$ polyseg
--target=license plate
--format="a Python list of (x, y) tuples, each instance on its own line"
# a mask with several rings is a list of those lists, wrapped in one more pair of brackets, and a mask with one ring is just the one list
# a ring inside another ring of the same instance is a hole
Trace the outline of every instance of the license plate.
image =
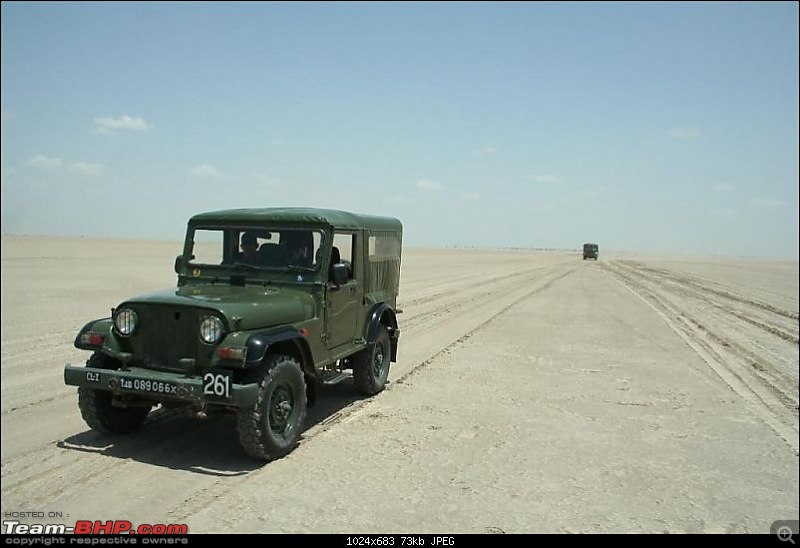
[(121, 378), (119, 382), (119, 388), (126, 391), (143, 392), (162, 395), (178, 396), (178, 386), (169, 382), (141, 379), (133, 379)]
[(231, 398), (232, 379), (232, 375), (230, 371), (209, 371), (203, 375), (203, 394), (207, 399), (216, 400), (227, 400)]

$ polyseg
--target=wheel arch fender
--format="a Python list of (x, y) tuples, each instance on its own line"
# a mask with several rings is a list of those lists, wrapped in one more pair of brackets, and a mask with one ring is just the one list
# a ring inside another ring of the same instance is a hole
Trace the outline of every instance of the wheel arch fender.
[(279, 350), (298, 359), (305, 376), (316, 377), (313, 358), (307, 341), (300, 331), (293, 327), (288, 327), (277, 330), (252, 333), (246, 340), (245, 344), (247, 351), (245, 366), (250, 369), (260, 366), (263, 362), (265, 357), (273, 351)]
[(262, 365), (269, 354), (278, 353), (290, 355), (299, 361), (306, 381), (308, 405), (313, 405), (316, 401), (316, 389), (317, 377), (314, 359), (307, 341), (300, 331), (293, 327), (287, 327), (280, 329), (253, 333), (246, 339), (245, 344), (247, 351), (245, 366), (248, 370), (253, 370)]
[[(113, 318), (109, 317), (94, 320), (87, 323), (78, 331), (73, 343), (74, 347), (81, 350), (86, 350), (96, 352), (100, 352), (125, 363), (129, 359), (130, 355), (126, 353), (118, 335), (115, 333), (113, 325)], [(89, 343), (81, 340), (83, 335), (90, 332), (100, 334), (103, 338), (99, 345)]]
[(366, 332), (366, 340), (368, 344), (373, 344), (376, 340), (378, 336), (380, 326), (384, 326), (388, 331), (391, 343), (391, 361), (396, 362), (400, 331), (397, 322), (396, 313), (389, 304), (384, 302), (378, 304), (373, 307), (368, 316)]

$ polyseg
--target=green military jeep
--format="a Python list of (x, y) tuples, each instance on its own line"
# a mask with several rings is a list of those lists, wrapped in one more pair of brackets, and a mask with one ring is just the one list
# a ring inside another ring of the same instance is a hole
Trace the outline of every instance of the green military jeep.
[(599, 248), (597, 244), (591, 243), (586, 243), (583, 247), (583, 260), (592, 259), (597, 260), (599, 255)]
[(201, 418), (218, 411), (235, 412), (240, 442), (248, 454), (267, 461), (288, 454), (299, 440), (307, 407), (315, 402), (318, 387), (351, 378), (361, 394), (374, 395), (386, 385), (390, 362), (396, 361), (399, 335), (396, 313), (402, 245), (402, 224), (398, 219), (319, 209), (269, 208), (228, 210), (198, 214), (189, 220), (183, 253), (176, 258), (177, 288), (130, 298), (113, 309), (111, 317), (88, 322), (77, 335), (75, 347), (94, 352), (85, 366), (65, 366), (65, 384), (78, 386), (78, 400), (83, 419), (93, 429), (104, 434), (124, 434), (140, 426), (154, 407), (181, 408)]

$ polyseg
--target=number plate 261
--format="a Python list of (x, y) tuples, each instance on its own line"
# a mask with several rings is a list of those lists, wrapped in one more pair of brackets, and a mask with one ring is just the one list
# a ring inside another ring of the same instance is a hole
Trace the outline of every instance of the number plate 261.
[(203, 394), (208, 399), (222, 399), (227, 400), (231, 398), (232, 382), (232, 375), (230, 371), (215, 371), (205, 373), (203, 377)]

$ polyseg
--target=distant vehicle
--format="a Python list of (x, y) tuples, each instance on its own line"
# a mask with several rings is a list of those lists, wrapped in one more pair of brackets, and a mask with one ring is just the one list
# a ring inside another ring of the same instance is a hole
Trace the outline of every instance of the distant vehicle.
[(91, 428), (103, 434), (125, 434), (141, 426), (154, 406), (185, 410), (202, 418), (215, 411), (236, 414), (239, 442), (248, 454), (267, 461), (286, 455), (295, 447), (301, 433), (307, 406), (315, 402), (318, 386), (352, 378), (358, 391), (369, 396), (384, 390), (391, 362), (396, 362), (400, 330), (396, 319), (402, 243), (402, 224), (398, 219), (319, 209), (271, 208), (226, 210), (195, 215), (189, 220), (183, 253), (176, 258), (177, 288), (128, 299), (112, 310), (112, 316), (87, 323), (75, 338), (75, 347), (94, 352), (85, 366), (65, 366), (65, 384), (77, 386), (82, 417)]
[(583, 247), (583, 260), (592, 259), (597, 260), (599, 255), (599, 248), (597, 244), (591, 243), (586, 243)]

